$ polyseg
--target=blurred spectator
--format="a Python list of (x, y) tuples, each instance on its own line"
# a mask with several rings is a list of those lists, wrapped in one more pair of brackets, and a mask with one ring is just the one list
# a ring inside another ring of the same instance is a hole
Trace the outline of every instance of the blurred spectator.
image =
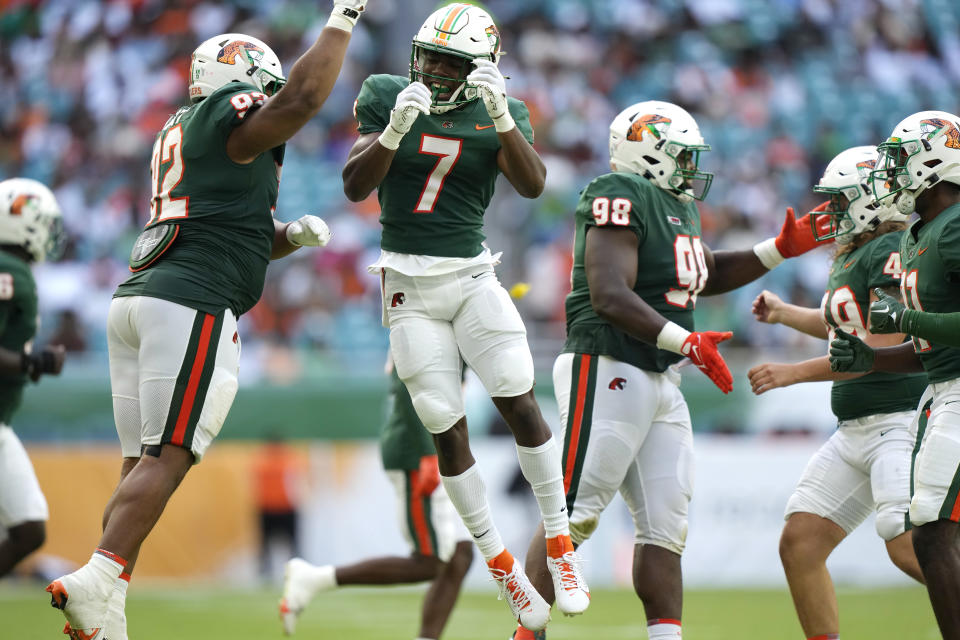
[(299, 508), (304, 492), (307, 464), (304, 454), (286, 444), (279, 436), (271, 434), (255, 455), (252, 470), (260, 531), (259, 564), (261, 577), (266, 580), (274, 578), (278, 573), (277, 568), (282, 566), (283, 562), (274, 564), (274, 547), (277, 542), (285, 548), (278, 556), (284, 559), (301, 554), (298, 537), (299, 517)]

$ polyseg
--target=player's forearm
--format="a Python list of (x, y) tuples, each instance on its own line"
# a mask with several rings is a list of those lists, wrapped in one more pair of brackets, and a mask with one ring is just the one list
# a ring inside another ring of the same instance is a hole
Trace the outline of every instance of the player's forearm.
[(501, 146), (500, 154), (502, 155), (500, 165), (503, 172), (520, 196), (527, 198), (538, 198), (542, 193), (545, 185), (546, 169), (542, 159), (524, 137), (517, 127), (499, 135)]
[(752, 250), (742, 250), (738, 251), (713, 251), (714, 266), (710, 270), (706, 285), (700, 295), (715, 295), (731, 291), (751, 282), (769, 272), (763, 265)]
[(9, 375), (16, 375), (23, 372), (22, 353), (18, 351), (14, 351), (0, 347), (0, 374)]
[(298, 249), (300, 245), (297, 245), (290, 242), (287, 236), (287, 228), (289, 224), (274, 219), (274, 235), (270, 259), (275, 260), (289, 255)]
[(960, 347), (960, 312), (950, 313), (933, 313), (910, 309), (905, 309), (901, 326), (904, 332), (910, 335), (927, 340), (933, 343), (954, 347)]
[(795, 382), (799, 383), (806, 382), (829, 381), (848, 380), (862, 377), (866, 373), (836, 372), (831, 370), (830, 361), (828, 356), (823, 356), (796, 363), (795, 373), (796, 377)]
[(383, 146), (373, 134), (366, 146), (356, 150), (347, 161), (342, 172), (342, 176), (345, 196), (351, 201), (359, 202), (368, 197), (372, 191), (378, 187), (386, 176), (389, 170), (396, 152)]
[(317, 113), (329, 95), (338, 77), (350, 38), (350, 33), (333, 27), (326, 27), (312, 46), (294, 63), (283, 89), (274, 97), (274, 101), (280, 104), (291, 117), (301, 121), (295, 125), (298, 129)]
[(777, 311), (777, 322), (813, 337), (826, 340), (829, 335), (827, 327), (823, 320), (820, 310), (816, 308), (810, 308), (784, 303)]
[(873, 371), (880, 371), (896, 373), (911, 373), (923, 371), (922, 364), (914, 349), (912, 341), (908, 341), (894, 347), (875, 349), (875, 355)]
[(631, 290), (625, 287), (595, 288), (591, 285), (591, 303), (598, 316), (620, 330), (637, 339), (650, 344), (656, 344), (658, 336), (667, 320), (646, 303)]

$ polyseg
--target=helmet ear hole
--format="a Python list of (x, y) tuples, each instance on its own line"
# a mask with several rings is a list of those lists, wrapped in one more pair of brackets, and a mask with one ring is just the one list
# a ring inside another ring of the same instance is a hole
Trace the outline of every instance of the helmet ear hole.
[(655, 158), (648, 155), (644, 155), (643, 158), (649, 165), (654, 165), (659, 164), (659, 160)]

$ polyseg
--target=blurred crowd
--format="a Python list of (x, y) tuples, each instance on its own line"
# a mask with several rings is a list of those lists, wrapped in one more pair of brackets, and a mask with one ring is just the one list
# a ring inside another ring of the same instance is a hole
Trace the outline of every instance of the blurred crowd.
[[(522, 200), (504, 183), (486, 216), (489, 245), (505, 252), (499, 274), (505, 285), (528, 281), (531, 293), (520, 302), (538, 364), (549, 366), (563, 338), (563, 297), (568, 292), (573, 212), (580, 188), (607, 169), (607, 131), (614, 114), (631, 103), (654, 98), (678, 103), (693, 113), (712, 149), (702, 164), (717, 175), (702, 209), (705, 239), (713, 249), (746, 247), (777, 232), (788, 204), (805, 213), (818, 202), (810, 190), (828, 161), (847, 146), (880, 142), (904, 115), (925, 108), (960, 111), (960, 4), (951, 0), (492, 0), (485, 4), (499, 22), (506, 56), (501, 60), (509, 94), (527, 101), (536, 133), (536, 145), (548, 167), (547, 191), (536, 201)], [(154, 135), (172, 111), (185, 102), (190, 53), (200, 41), (221, 32), (247, 32), (269, 43), (288, 69), (323, 28), (331, 3), (326, 0), (296, 0), (209, 2), (198, 0), (5, 0), (0, 18), (0, 178), (25, 175), (52, 185), (62, 207), (70, 242), (64, 260), (38, 269), (43, 319), (41, 340), (58, 339), (78, 351), (105, 351), (105, 318), (113, 289), (124, 277), (131, 242), (148, 217), (150, 153)], [(355, 206), (343, 197), (340, 171), (357, 131), (351, 107), (363, 79), (370, 73), (407, 74), (411, 37), (437, 3), (432, 0), (374, 0), (355, 31), (341, 79), (320, 114), (288, 144), (277, 216), (285, 221), (310, 212), (328, 219), (334, 238), (326, 250), (301, 251), (271, 267), (262, 302), (243, 318), (245, 383), (264, 376), (283, 380), (326, 370), (380, 371), (387, 338), (380, 324), (379, 283), (365, 271), (378, 252), (379, 230), (375, 197)], [(830, 256), (821, 251), (784, 265), (751, 288), (697, 305), (700, 327), (734, 330), (737, 344), (752, 347), (804, 341), (782, 327), (758, 326), (750, 316), (750, 301), (763, 286), (798, 304), (819, 304)]]

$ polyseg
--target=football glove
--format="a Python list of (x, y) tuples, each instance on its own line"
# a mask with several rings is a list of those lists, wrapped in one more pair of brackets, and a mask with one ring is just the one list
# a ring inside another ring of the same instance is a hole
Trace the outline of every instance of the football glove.
[(489, 60), (481, 58), (477, 58), (472, 61), (476, 68), (466, 77), (467, 84), (477, 89), (487, 111), (495, 126), (498, 133), (504, 133), (514, 128), (515, 123), (508, 109), (504, 78), (496, 64)]
[(838, 328), (835, 333), (835, 339), (830, 343), (829, 354), (831, 370), (837, 372), (863, 372), (870, 371), (873, 367), (875, 356), (874, 350), (857, 337), (847, 333)]
[(65, 358), (65, 347), (61, 345), (52, 345), (46, 347), (38, 352), (34, 351), (28, 352), (24, 350), (21, 354), (21, 371), (29, 377), (33, 382), (37, 382), (42, 374), (59, 375), (62, 369)]
[(775, 240), (775, 246), (784, 259), (801, 255), (820, 245), (833, 242), (834, 238), (819, 240), (815, 237), (812, 226), (816, 225), (818, 231), (825, 232), (829, 229), (831, 223), (829, 215), (814, 216), (815, 213), (824, 211), (829, 204), (829, 200), (817, 206), (809, 215), (796, 219), (793, 208), (788, 206), (782, 228)]
[(723, 332), (708, 331), (704, 332), (692, 332), (685, 340), (681, 348), (681, 354), (686, 356), (725, 394), (732, 390), (732, 376), (716, 345), (731, 338), (733, 333), (729, 331)]
[(319, 217), (312, 215), (306, 215), (295, 221), (289, 223), (286, 229), (286, 236), (288, 241), (295, 246), (326, 246), (330, 239), (331, 233), (326, 223)]
[(412, 498), (430, 497), (440, 483), (440, 475), (437, 455), (427, 455), (420, 458), (417, 480), (411, 490)]
[(870, 304), (869, 311), (870, 332), (879, 334), (902, 333), (902, 329), (905, 306), (896, 298), (888, 294), (879, 288), (875, 288), (874, 292), (878, 299)]
[(391, 110), (389, 125), (379, 138), (382, 145), (388, 149), (395, 150), (399, 147), (400, 141), (406, 133), (408, 133), (417, 117), (422, 113), (429, 116), (432, 98), (430, 90), (421, 82), (412, 82), (397, 95), (395, 107)]

